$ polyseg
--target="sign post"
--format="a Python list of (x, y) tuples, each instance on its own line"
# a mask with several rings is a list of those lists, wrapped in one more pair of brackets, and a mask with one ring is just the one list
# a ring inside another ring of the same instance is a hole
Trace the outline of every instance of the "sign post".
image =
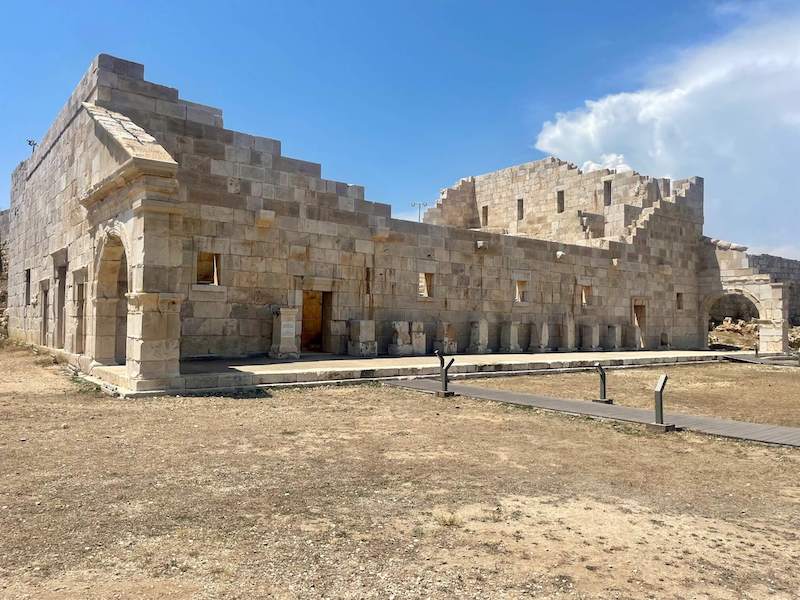
[(655, 422), (647, 424), (647, 429), (650, 431), (663, 433), (675, 430), (675, 424), (664, 424), (663, 399), (663, 394), (668, 378), (667, 374), (662, 374), (657, 382), (654, 390), (655, 410)]

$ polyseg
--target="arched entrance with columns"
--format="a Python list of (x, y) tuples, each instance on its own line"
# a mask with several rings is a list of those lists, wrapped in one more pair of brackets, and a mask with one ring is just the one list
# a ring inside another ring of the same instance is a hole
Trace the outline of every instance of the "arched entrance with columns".
[(114, 231), (108, 233), (103, 237), (97, 253), (92, 299), (93, 305), (93, 360), (103, 365), (125, 365), (127, 357), (128, 321), (128, 300), (127, 296), (131, 289), (127, 252), (119, 232)]

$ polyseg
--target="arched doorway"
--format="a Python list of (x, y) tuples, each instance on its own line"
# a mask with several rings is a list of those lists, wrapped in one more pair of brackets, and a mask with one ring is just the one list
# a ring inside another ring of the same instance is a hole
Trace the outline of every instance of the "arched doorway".
[(755, 301), (747, 295), (737, 292), (728, 292), (709, 300), (705, 313), (705, 328), (708, 346), (712, 348), (732, 348), (753, 349), (758, 344), (760, 311)]
[(102, 364), (113, 364), (124, 365), (126, 360), (128, 300), (126, 296), (130, 289), (126, 253), (121, 240), (118, 236), (111, 234), (105, 238), (97, 270), (95, 292), (95, 330), (96, 346), (94, 359)]

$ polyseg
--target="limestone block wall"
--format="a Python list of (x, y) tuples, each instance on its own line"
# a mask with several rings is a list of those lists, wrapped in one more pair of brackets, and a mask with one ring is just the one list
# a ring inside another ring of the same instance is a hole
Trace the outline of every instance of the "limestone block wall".
[(800, 325), (800, 261), (769, 255), (763, 254), (761, 255), (748, 255), (749, 264), (760, 272), (768, 274), (776, 281), (787, 283), (789, 319), (792, 325)]
[[(95, 124), (80, 106), (81, 101), (93, 98), (96, 93), (95, 83), (98, 66), (96, 60), (32, 156), (18, 166), (12, 177), (11, 218), (9, 229), (9, 335), (26, 342), (63, 347), (65, 340), (56, 340), (56, 325), (61, 317), (57, 312), (54, 292), (58, 293), (59, 270), (63, 269), (66, 286), (62, 293), (69, 299), (74, 292), (72, 279), (76, 272), (84, 272), (92, 265), (93, 243), (91, 225), (85, 218), (85, 212), (78, 202), (79, 193), (96, 183), (119, 163), (94, 134)], [(47, 295), (47, 306), (42, 302)]]
[(0, 212), (0, 319), (7, 305), (8, 271), (8, 248), (9, 226), (9, 210), (4, 210)]
[(442, 190), (439, 199), (435, 205), (426, 211), (424, 222), (436, 225), (445, 225), (462, 228), (481, 228), (480, 217), (475, 199), (475, 179), (471, 177), (460, 181), (454, 186)]
[[(653, 202), (671, 196), (670, 180), (647, 177), (634, 172), (616, 172), (601, 170), (585, 173), (570, 163), (552, 157), (546, 159), (517, 166), (463, 180), (443, 193), (435, 207), (426, 212), (425, 223), (464, 227), (463, 215), (469, 215), (469, 222), (489, 231), (566, 242), (603, 237), (616, 239), (629, 233), (628, 228), (634, 225), (642, 210), (652, 206)], [(695, 211), (696, 234), (700, 235), (702, 228), (702, 191), (700, 187), (700, 204)], [(468, 195), (474, 191), (474, 208), (469, 206)]]
[[(328, 332), (329, 344), (341, 346), (347, 334), (344, 324), (362, 311), (365, 303), (359, 291), (364, 284), (363, 272), (356, 273), (345, 252), (354, 250), (354, 241), (346, 229), (331, 223), (331, 214), (344, 213), (346, 225), (363, 231), (371, 219), (387, 218), (390, 208), (363, 201), (363, 188), (321, 178), (321, 165), (284, 156), (279, 141), (224, 129), (221, 110), (182, 101), (174, 89), (143, 81), (143, 71), (105, 73), (98, 84), (97, 105), (123, 114), (154, 136), (179, 164), (177, 175), (182, 216), (181, 242), (183, 258), (174, 276), (185, 299), (181, 307), (181, 353), (182, 357), (235, 356), (266, 353), (271, 346), (273, 311), (278, 306), (298, 306), (304, 288), (330, 291), (337, 280), (337, 294), (331, 316), (335, 331)], [(212, 285), (198, 282), (197, 259), (200, 252), (214, 255), (219, 279)]]

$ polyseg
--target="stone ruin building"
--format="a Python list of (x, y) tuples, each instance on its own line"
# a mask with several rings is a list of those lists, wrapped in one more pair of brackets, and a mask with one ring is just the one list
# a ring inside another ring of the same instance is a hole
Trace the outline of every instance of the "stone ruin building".
[(145, 81), (143, 65), (103, 55), (96, 58), (34, 152), (13, 172), (10, 208), (0, 231), (8, 252), (8, 333), (12, 339), (51, 348), (84, 372), (134, 390), (181, 390), (181, 360), (215, 357), (293, 357), (314, 351), (358, 356), (426, 354), (437, 348), (449, 352), (534, 352), (583, 349), (705, 348), (710, 314), (717, 303), (732, 295), (746, 301), (759, 317), (762, 352), (786, 352), (789, 320), (800, 317), (800, 261), (747, 254), (745, 247), (703, 237), (703, 180), (698, 177), (675, 181), (606, 170), (583, 172), (570, 163), (550, 158), (462, 180), (444, 191), (421, 223), (392, 219), (390, 206), (365, 200), (363, 187), (322, 178), (321, 165), (283, 155), (280, 141), (225, 129), (221, 110), (181, 99), (177, 89)]

